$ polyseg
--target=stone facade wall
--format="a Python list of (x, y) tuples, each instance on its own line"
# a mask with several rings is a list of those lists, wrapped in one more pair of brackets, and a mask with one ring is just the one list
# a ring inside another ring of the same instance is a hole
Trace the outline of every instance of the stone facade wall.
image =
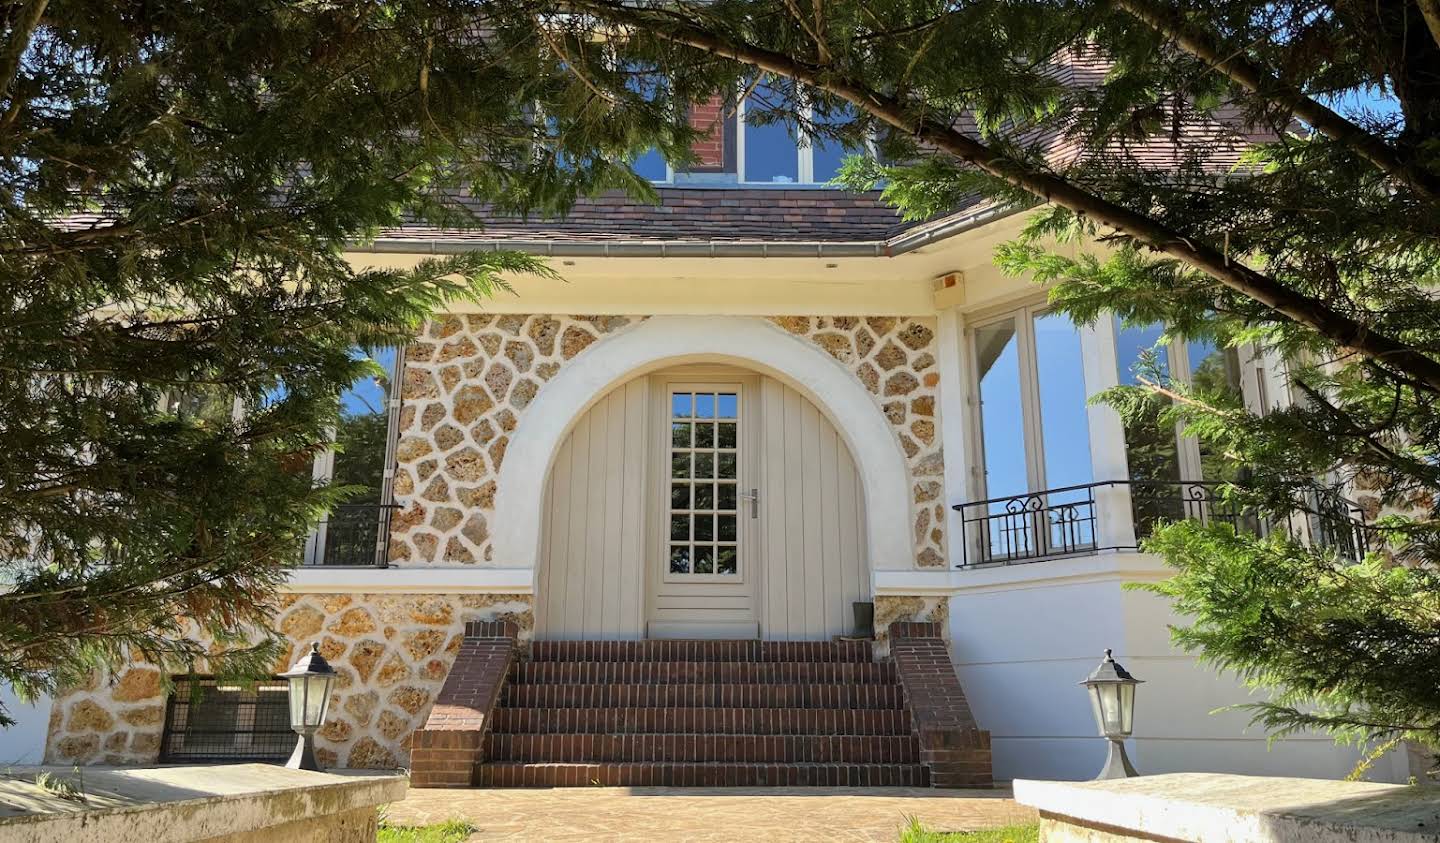
[(893, 623), (925, 623), (936, 624), (941, 639), (949, 639), (949, 598), (945, 596), (915, 596), (879, 595), (874, 598), (874, 630), (876, 638), (875, 651), (878, 657), (890, 654), (889, 630)]
[[(490, 536), (497, 477), (512, 435), (527, 407), (562, 367), (608, 336), (646, 319), (642, 316), (568, 316), (562, 315), (452, 315), (432, 322), (406, 350), (394, 488), (398, 509), (393, 519), (390, 558), (396, 566), (495, 564)], [(295, 644), (276, 671), (287, 669), (298, 648), (317, 640), (325, 657), (339, 669), (330, 720), (318, 739), (321, 764), (354, 767), (385, 767), (407, 763), (410, 735), (422, 723), (455, 657), (465, 621), (514, 618), (526, 639), (533, 625), (529, 597), (498, 595), (305, 594), (285, 596), (277, 613), (277, 628)], [(776, 316), (768, 321), (817, 347), (851, 371), (890, 421), (911, 470), (914, 564), (925, 569), (945, 566), (943, 459), (938, 429), (938, 380), (933, 318)], [(163, 678), (154, 666), (137, 661), (114, 677), (99, 677), (57, 700), (52, 714), (46, 760), (55, 763), (152, 763), (158, 755), (165, 716)], [(893, 620), (944, 622), (944, 599), (880, 597), (876, 602), (876, 628), (883, 631)]]
[(546, 382), (599, 338), (638, 321), (635, 317), (591, 317), (536, 315), (469, 315), (448, 317), (429, 323), (420, 338), (406, 347), (393, 498), (400, 507), (391, 523), (390, 562), (397, 565), (505, 564), (494, 559), (490, 533), (498, 473), (518, 420)]
[[(513, 622), (527, 641), (534, 625), (529, 595), (461, 594), (457, 595), (361, 594), (290, 594), (281, 596), (275, 627), (293, 643), (275, 666), (281, 673), (314, 641), (337, 672), (327, 722), (317, 737), (317, 758), (323, 767), (386, 768), (408, 765), (411, 733), (423, 724), (461, 646), (463, 627), (469, 621), (506, 620)], [(95, 676), (89, 684), (57, 698), (53, 706), (45, 759), (47, 763), (84, 764), (155, 763), (161, 746), (166, 698), (162, 674), (156, 667), (138, 660), (113, 677)]]
[[(560, 368), (609, 335), (646, 319), (638, 316), (468, 315), (433, 321), (406, 352), (394, 493), (399, 509), (393, 519), (390, 558), (394, 565), (506, 564), (494, 558), (490, 535), (498, 473), (513, 433), (528, 406)], [(912, 476), (912, 506), (915, 564), (920, 567), (944, 567), (943, 453), (938, 430), (938, 369), (935, 352), (935, 324), (932, 318), (770, 317), (775, 325), (811, 343), (847, 367), (870, 392), (894, 428)]]
[(860, 317), (776, 317), (771, 320), (791, 333), (808, 340), (849, 368), (876, 399), (895, 431), (906, 456), (912, 484), (912, 515), (915, 564), (925, 569), (946, 566), (944, 491), (944, 458), (939, 432), (938, 388), (939, 378), (936, 350), (936, 324), (934, 318)]

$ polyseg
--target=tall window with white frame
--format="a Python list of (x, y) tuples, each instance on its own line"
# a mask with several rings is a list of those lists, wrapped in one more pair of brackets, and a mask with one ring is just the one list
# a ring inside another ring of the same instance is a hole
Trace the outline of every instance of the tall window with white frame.
[[(1168, 400), (1156, 394), (1145, 417), (1125, 424), (1125, 441), (1136, 535), (1144, 537), (1158, 520), (1174, 520), (1187, 517), (1206, 518), (1215, 514), (1211, 485), (1241, 479), (1242, 468), (1177, 428), (1161, 429), (1154, 419)], [(1127, 326), (1116, 322), (1118, 381), (1134, 386), (1144, 379), (1173, 379), (1213, 393), (1227, 393), (1237, 400), (1243, 400), (1240, 358), (1235, 348), (1219, 348), (1212, 341), (1167, 337), (1162, 325)]]
[(1067, 318), (1036, 304), (977, 320), (970, 331), (975, 369), (980, 479), (986, 500), (982, 507), (963, 516), (981, 529), (969, 531), (984, 561), (1007, 561), (1078, 552), (1095, 546), (1094, 515), (1087, 486), (1093, 480), (1079, 333)]
[(315, 481), (322, 484), (351, 487), (356, 493), (334, 509), (312, 538), (306, 552), (306, 564), (349, 566), (383, 565), (385, 561), (390, 510), (394, 431), (398, 415), (398, 385), (403, 356), (397, 347), (354, 351), (377, 362), (384, 374), (359, 378), (341, 396), (340, 419), (334, 434), (335, 447), (316, 459)]
[(671, 422), (668, 451), (670, 468), (667, 531), (668, 551), (667, 580), (732, 580), (740, 575), (738, 525), (739, 438), (739, 389), (694, 390), (684, 387), (673, 387), (670, 394)]

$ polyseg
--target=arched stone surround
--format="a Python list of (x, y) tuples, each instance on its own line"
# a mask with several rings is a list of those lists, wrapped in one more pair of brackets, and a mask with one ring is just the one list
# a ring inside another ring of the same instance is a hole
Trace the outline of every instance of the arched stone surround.
[[(454, 315), (434, 322), (407, 350), (395, 482), (396, 513), (392, 525), (391, 563), (399, 567), (471, 565), (533, 569), (539, 534), (539, 501), (550, 460), (564, 433), (610, 387), (662, 365), (699, 360), (726, 360), (771, 374), (809, 395), (843, 433), (867, 482), (872, 564), (885, 569), (932, 568), (944, 566), (942, 481), (943, 462), (938, 435), (933, 319), (886, 317), (574, 316), (540, 315)], [(527, 502), (501, 512), (502, 500)]]
[(785, 382), (809, 397), (833, 423), (853, 455), (865, 486), (869, 555), (875, 568), (909, 568), (916, 563), (910, 528), (912, 495), (905, 457), (895, 431), (865, 383), (835, 357), (793, 331), (780, 330), (772, 321), (745, 317), (655, 317), (604, 340), (559, 372), (537, 397), (516, 430), (499, 477), (494, 536), (494, 556), (508, 566), (534, 568), (537, 562), (545, 483), (553, 456), (575, 422), (598, 400), (618, 384), (662, 367), (693, 362), (727, 362), (755, 369)]

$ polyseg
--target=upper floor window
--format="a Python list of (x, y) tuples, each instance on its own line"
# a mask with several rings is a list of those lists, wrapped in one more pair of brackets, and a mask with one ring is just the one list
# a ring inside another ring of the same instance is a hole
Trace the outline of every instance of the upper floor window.
[[(627, 63), (619, 67), (619, 71), (625, 74), (625, 87), (651, 103), (662, 93), (666, 83), (666, 78), (654, 68), (649, 68)], [(631, 168), (641, 177), (652, 182), (662, 183), (672, 181), (673, 173), (668, 162), (658, 149), (651, 148), (630, 162)]]
[(652, 182), (662, 183), (671, 181), (672, 174), (668, 163), (659, 150), (652, 148), (631, 162), (632, 169), (641, 177)]
[[(826, 127), (843, 127), (855, 121), (857, 115), (849, 106), (817, 109), (809, 106), (803, 112), (808, 126), (821, 127), (817, 135), (798, 128), (783, 119), (765, 119), (767, 111), (792, 109), (797, 99), (782, 83), (764, 83), (750, 90), (739, 105), (731, 108), (722, 96), (693, 106), (689, 112), (690, 125), (706, 134), (696, 147), (697, 163), (693, 169), (678, 174), (658, 149), (650, 148), (627, 163), (637, 175), (655, 183), (691, 182), (691, 176), (703, 174), (697, 181), (710, 184), (826, 184), (838, 174), (845, 159), (851, 155), (875, 153), (870, 143), (847, 143), (825, 135)], [(666, 81), (656, 70), (626, 69), (625, 87), (649, 100), (662, 91)]]
[[(767, 84), (757, 86), (741, 104), (737, 150), (740, 182), (747, 183), (788, 184), (823, 184), (834, 178), (846, 156), (868, 152), (863, 148), (848, 147), (830, 138), (800, 136), (793, 127), (782, 121), (766, 122), (756, 118), (766, 110), (784, 105), (788, 97), (786, 92)], [(846, 122), (843, 111), (840, 115), (821, 115), (811, 112), (811, 119), (818, 123), (836, 125)]]

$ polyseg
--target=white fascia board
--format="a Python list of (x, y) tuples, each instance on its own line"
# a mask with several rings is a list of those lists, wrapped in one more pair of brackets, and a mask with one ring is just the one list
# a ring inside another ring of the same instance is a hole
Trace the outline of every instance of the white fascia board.
[(294, 593), (349, 593), (358, 592), (530, 594), (534, 592), (534, 568), (433, 567), (419, 568), (348, 568), (312, 566), (292, 569), (288, 582), (281, 586), (282, 591)]
[(947, 569), (939, 570), (877, 570), (873, 572), (874, 595), (879, 596), (914, 596), (947, 595), (954, 593), (957, 587), (955, 572)]

